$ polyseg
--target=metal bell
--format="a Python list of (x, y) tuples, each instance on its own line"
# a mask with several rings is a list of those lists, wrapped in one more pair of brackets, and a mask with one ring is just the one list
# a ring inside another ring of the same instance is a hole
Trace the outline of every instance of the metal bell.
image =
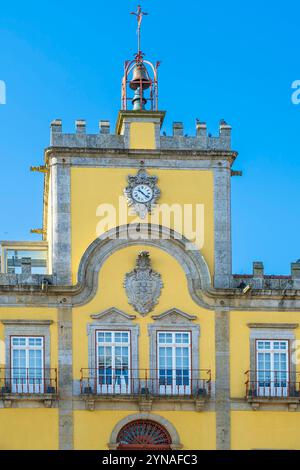
[(130, 83), (130, 87), (132, 90), (136, 90), (142, 86), (143, 90), (144, 90), (148, 89), (151, 85), (151, 81), (148, 75), (146, 68), (143, 63), (137, 63), (134, 68), (132, 81), (131, 79)]

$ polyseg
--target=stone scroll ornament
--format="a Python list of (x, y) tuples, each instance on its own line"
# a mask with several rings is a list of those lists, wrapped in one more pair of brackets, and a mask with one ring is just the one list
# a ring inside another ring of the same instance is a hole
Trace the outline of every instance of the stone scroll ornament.
[(150, 176), (145, 169), (141, 168), (135, 176), (129, 175), (128, 178), (128, 186), (124, 189), (124, 193), (127, 199), (128, 205), (140, 218), (144, 219), (153, 210), (160, 196), (161, 192), (157, 185), (158, 179), (156, 176)]
[(145, 316), (152, 311), (157, 304), (163, 287), (163, 283), (160, 274), (152, 270), (149, 252), (140, 252), (136, 262), (136, 266), (132, 272), (126, 274), (124, 285), (128, 299), (129, 304), (133, 306), (135, 310), (143, 316)]

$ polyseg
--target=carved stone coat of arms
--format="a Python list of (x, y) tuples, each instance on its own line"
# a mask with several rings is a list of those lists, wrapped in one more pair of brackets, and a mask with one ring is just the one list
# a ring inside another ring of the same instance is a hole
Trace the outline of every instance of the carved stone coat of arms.
[(126, 274), (124, 285), (128, 299), (129, 304), (132, 305), (137, 312), (144, 316), (153, 310), (159, 299), (163, 285), (160, 274), (152, 270), (150, 256), (148, 252), (141, 252), (138, 257), (136, 262), (136, 266), (132, 272)]

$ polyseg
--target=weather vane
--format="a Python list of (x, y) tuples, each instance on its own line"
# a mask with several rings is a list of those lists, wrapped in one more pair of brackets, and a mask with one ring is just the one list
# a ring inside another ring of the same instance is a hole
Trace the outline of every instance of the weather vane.
[[(122, 81), (122, 110), (128, 110), (128, 102), (132, 102), (133, 107), (133, 111), (142, 111), (146, 110), (146, 105), (150, 103), (151, 111), (158, 111), (158, 68), (160, 64), (158, 61), (156, 64), (144, 59), (145, 55), (141, 50), (141, 28), (143, 17), (149, 14), (145, 13), (139, 4), (136, 12), (131, 12), (131, 15), (135, 16), (137, 20), (138, 52), (134, 55), (134, 59), (125, 62), (124, 69), (124, 75)], [(134, 91), (134, 96), (132, 96), (132, 91)]]
[(137, 18), (138, 26), (137, 30), (138, 40), (138, 55), (142, 54), (141, 53), (141, 26), (143, 18), (143, 17), (148, 15), (148, 13), (142, 11), (142, 7), (139, 5), (138, 4), (137, 11), (138, 12), (132, 12), (131, 14), (136, 16)]

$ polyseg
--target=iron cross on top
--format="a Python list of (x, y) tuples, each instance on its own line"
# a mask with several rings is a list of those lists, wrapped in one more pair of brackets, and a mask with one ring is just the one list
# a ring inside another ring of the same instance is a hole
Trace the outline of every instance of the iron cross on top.
[(137, 31), (138, 37), (138, 52), (140, 53), (141, 48), (140, 47), (140, 34), (143, 17), (148, 15), (148, 13), (142, 11), (142, 7), (139, 5), (138, 4), (137, 11), (138, 12), (132, 12), (131, 14), (136, 16), (137, 17), (138, 27)]

